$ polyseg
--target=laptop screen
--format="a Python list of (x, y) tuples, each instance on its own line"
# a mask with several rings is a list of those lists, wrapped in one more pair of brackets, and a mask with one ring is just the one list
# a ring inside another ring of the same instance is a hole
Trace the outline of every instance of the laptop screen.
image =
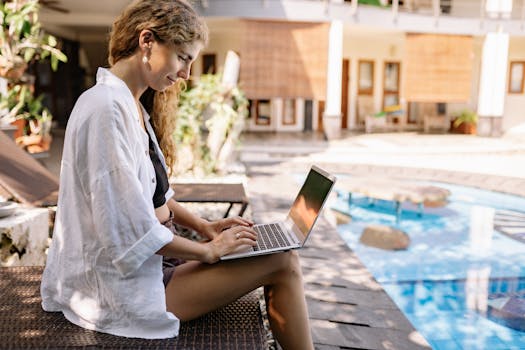
[(314, 169), (311, 169), (290, 210), (289, 216), (302, 234), (304, 240), (313, 226), (326, 198), (329, 194), (333, 184), (334, 180), (318, 172)]

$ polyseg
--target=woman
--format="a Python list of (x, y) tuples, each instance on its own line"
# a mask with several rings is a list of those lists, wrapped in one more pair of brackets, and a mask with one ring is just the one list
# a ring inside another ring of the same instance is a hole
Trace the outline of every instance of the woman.
[[(132, 3), (114, 23), (109, 46), (110, 69), (98, 69), (96, 85), (81, 96), (73, 109), (66, 132), (60, 180), (60, 190), (54, 236), (41, 286), (44, 311), (61, 311), (68, 320), (82, 327), (121, 336), (148, 338), (164, 338), (177, 336), (180, 321), (193, 319), (229, 303), (258, 287), (264, 286), (271, 327), (280, 344), (286, 349), (312, 349), (312, 345), (298, 257), (292, 252), (227, 262), (218, 262), (220, 257), (244, 245), (255, 245), (256, 235), (251, 222), (238, 217), (209, 222), (190, 213), (171, 198), (173, 193), (167, 184), (166, 165), (147, 113), (138, 100), (148, 87), (160, 92), (188, 77), (190, 67), (207, 40), (207, 27), (185, 0), (143, 0)], [(172, 222), (194, 229), (209, 240), (205, 243), (195, 242), (173, 234)], [(169, 147), (168, 133), (162, 129), (164, 120), (154, 120), (162, 144)], [(162, 257), (171, 263), (163, 272)]]

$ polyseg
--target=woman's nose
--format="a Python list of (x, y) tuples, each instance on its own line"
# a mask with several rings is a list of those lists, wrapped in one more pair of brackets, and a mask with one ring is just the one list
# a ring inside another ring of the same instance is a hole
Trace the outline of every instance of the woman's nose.
[(178, 71), (177, 76), (182, 79), (187, 80), (189, 78), (190, 66), (188, 65)]

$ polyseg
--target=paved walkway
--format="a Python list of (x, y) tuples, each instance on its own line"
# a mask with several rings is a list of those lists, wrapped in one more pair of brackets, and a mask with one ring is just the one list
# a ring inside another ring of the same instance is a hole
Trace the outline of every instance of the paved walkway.
[[(299, 186), (288, 174), (306, 172), (311, 164), (317, 164), (331, 172), (390, 178), (433, 180), (466, 185), (525, 196), (525, 139), (499, 139), (454, 135), (421, 135), (409, 133), (396, 134), (348, 135), (340, 139), (328, 141), (315, 134), (245, 134), (241, 157), (246, 166), (249, 179), (247, 189), (255, 221), (280, 220), (285, 216)], [(340, 237), (328, 214), (316, 226), (307, 247), (300, 252), (309, 312), (316, 349), (325, 350), (352, 349), (429, 349), (428, 345)]]
[[(300, 251), (308, 308), (310, 315), (313, 339), (318, 350), (352, 349), (430, 349), (425, 340), (416, 331), (390, 298), (337, 233), (335, 227), (322, 217), (311, 234), (306, 247)], [(299, 186), (289, 175), (266, 173), (268, 174), (251, 174), (247, 185), (254, 221), (259, 222), (268, 222), (272, 220), (283, 220)]]
[(295, 134), (252, 134), (244, 135), (241, 158), (251, 172), (282, 171), (302, 170), (308, 164), (319, 164), (336, 173), (375, 174), (387, 177), (435, 180), (477, 187), (525, 196), (525, 137), (491, 138), (462, 135), (429, 135), (414, 133), (348, 135), (336, 140), (326, 141), (318, 133), (308, 134), (299, 133)]

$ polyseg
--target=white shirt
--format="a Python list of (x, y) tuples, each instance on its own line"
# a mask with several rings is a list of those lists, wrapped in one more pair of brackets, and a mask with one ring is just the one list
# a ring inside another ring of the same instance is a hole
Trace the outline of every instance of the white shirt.
[[(42, 306), (45, 311), (61, 311), (68, 320), (82, 327), (121, 336), (153, 339), (178, 336), (180, 321), (166, 310), (165, 291), (162, 279), (162, 257), (155, 252), (172, 240), (173, 233), (157, 221), (152, 200), (156, 185), (155, 172), (149, 156), (149, 139), (140, 124), (138, 111), (133, 96), (125, 83), (106, 69), (98, 68), (97, 84), (80, 96), (71, 114), (66, 131), (61, 170), (58, 205), (54, 232), (41, 285)], [(144, 108), (145, 123), (161, 158), (164, 162)], [(174, 194), (171, 190), (166, 195), (167, 200)]]

